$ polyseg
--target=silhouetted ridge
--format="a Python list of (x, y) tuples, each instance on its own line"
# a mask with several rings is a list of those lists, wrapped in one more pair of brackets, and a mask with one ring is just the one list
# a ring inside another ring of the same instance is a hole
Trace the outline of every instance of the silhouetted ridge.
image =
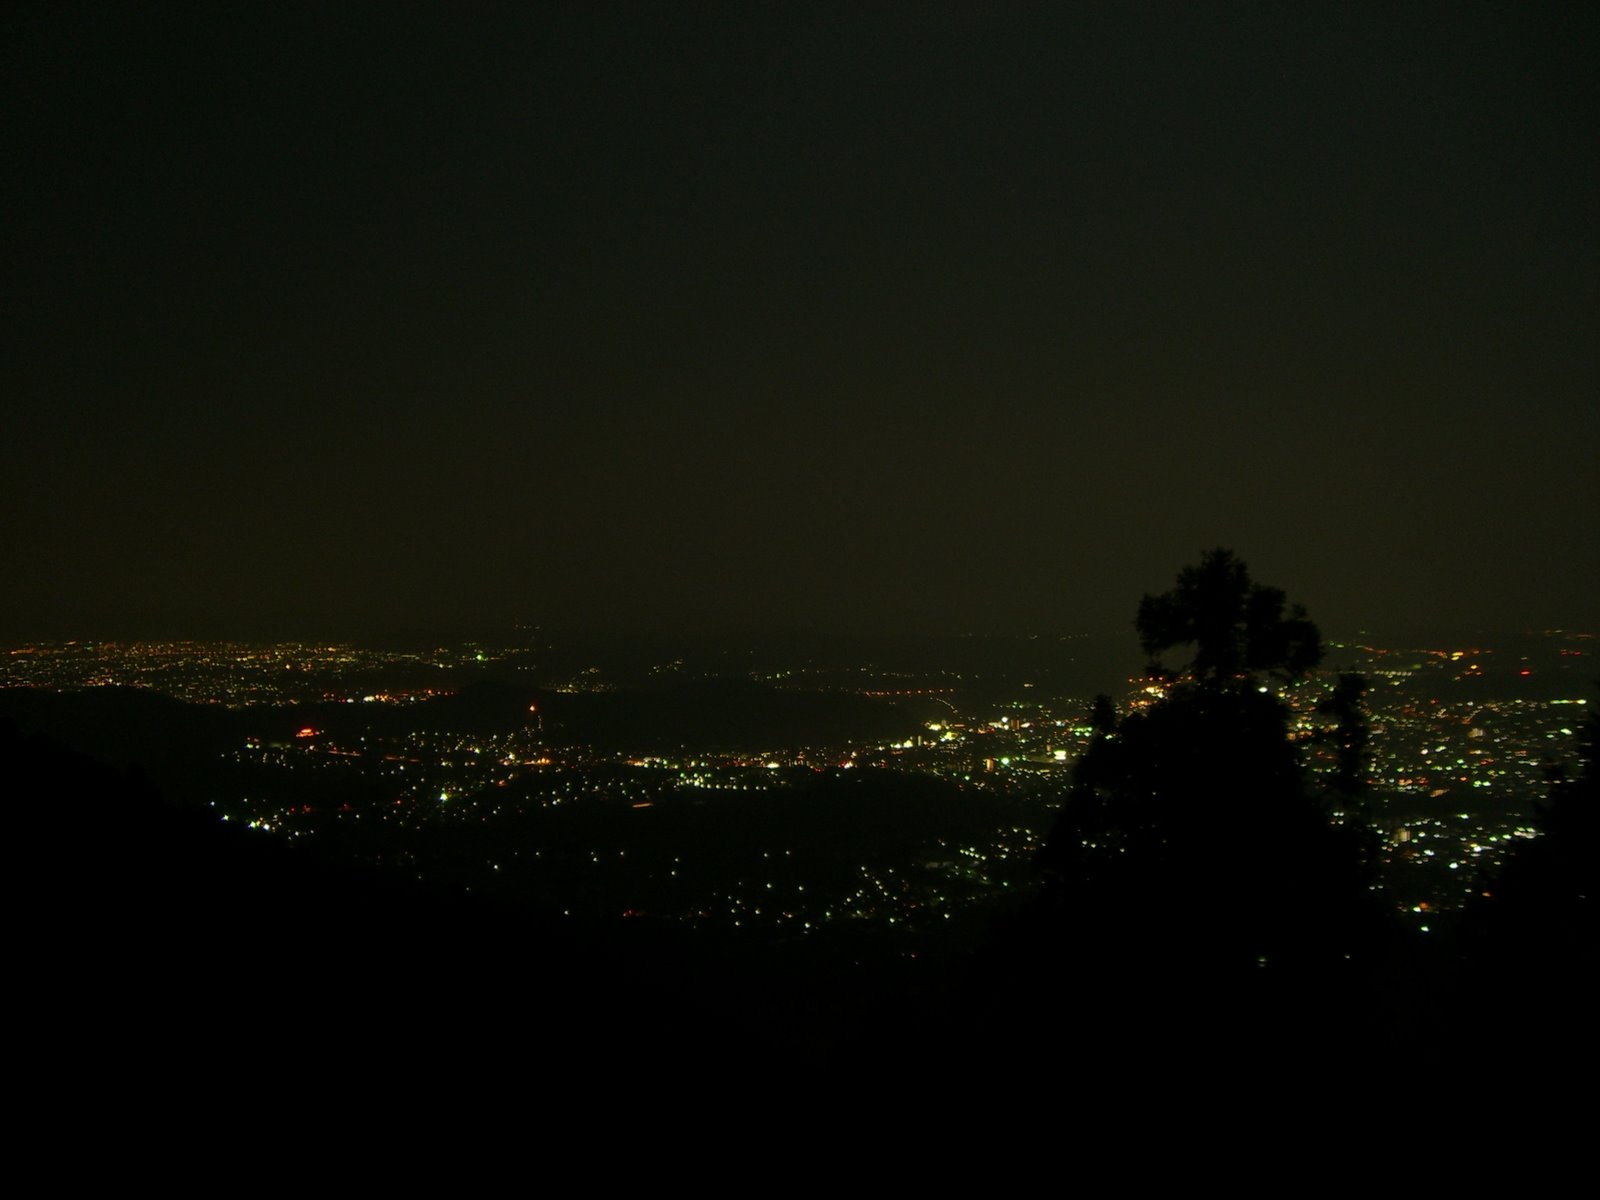
[[(199, 1067), (278, 1070), (291, 1061), (321, 1070), (338, 1061), (382, 1073), (404, 1060), (415, 1069), (449, 1074), (466, 1062), (487, 1073), (517, 1062), (559, 1071), (678, 1062), (690, 1049), (708, 1066), (765, 1045), (767, 1038), (716, 1002), (717, 980), (675, 954), (671, 941), (596, 937), (595, 926), (542, 924), (493, 901), (316, 855), (166, 803), (142, 777), (107, 767), (0, 719), (0, 778), (15, 801), (12, 845), (20, 852), (15, 890), (28, 906), (17, 932), (14, 966), (26, 984), (25, 1020), (62, 1040), (67, 1058), (141, 1064), (155, 1054), (166, 1071)], [(782, 1054), (781, 1036), (759, 1053)]]
[(490, 681), (471, 684), (457, 692), (411, 703), (316, 703), (231, 709), (186, 703), (140, 689), (94, 688), (62, 693), (31, 689), (0, 690), (0, 714), (10, 714), (26, 728), (41, 729), (100, 758), (120, 764), (199, 760), (251, 736), (288, 741), (304, 726), (352, 743), (367, 731), (392, 737), (418, 731), (499, 734), (537, 725), (553, 743), (638, 752), (666, 752), (688, 747), (704, 751), (750, 751), (908, 737), (923, 731), (920, 716), (887, 699), (836, 692), (782, 689), (749, 680), (700, 681), (616, 692), (561, 692)]

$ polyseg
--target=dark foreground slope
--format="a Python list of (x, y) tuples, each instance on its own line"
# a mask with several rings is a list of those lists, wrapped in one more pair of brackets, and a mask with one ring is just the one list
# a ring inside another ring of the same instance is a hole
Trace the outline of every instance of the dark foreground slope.
[(353, 1080), (458, 1076), (507, 1069), (599, 1078), (723, 1061), (778, 1060), (795, 1050), (795, 1039), (701, 1002), (710, 990), (667, 941), (627, 946), (620, 931), (543, 925), (490, 901), (314, 857), (166, 803), (148, 783), (0, 723), (0, 769), (12, 806), (11, 854), (17, 910), (13, 962), (31, 1054), (58, 1083), (151, 1070), (223, 1079), (337, 1071)]

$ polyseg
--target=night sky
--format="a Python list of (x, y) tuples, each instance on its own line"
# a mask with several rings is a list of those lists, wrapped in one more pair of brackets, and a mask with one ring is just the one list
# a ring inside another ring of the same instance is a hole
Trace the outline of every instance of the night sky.
[(1061, 632), (1127, 627), (1139, 600), (1212, 545), (1228, 545), (1333, 633), (1370, 629), (1600, 627), (1600, 188), (1600, 9), (1593, 5), (524, 5), (477, 8), (341, 4), (10, 7), (0, 35), (4, 339), (0, 346), (0, 637), (331, 636), (528, 622), (604, 629)]

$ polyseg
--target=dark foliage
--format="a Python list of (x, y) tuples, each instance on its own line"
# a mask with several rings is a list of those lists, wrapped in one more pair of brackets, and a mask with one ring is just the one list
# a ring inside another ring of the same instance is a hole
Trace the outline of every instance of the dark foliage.
[(1118, 945), (1161, 946), (1161, 953), (1219, 969), (1340, 958), (1350, 949), (1350, 916), (1362, 903), (1370, 873), (1359, 828), (1331, 825), (1326, 809), (1304, 785), (1301, 764), (1285, 734), (1286, 710), (1277, 698), (1249, 691), (1192, 689), (1125, 720), (1088, 750), (1042, 859), (1054, 904), (1103, 951), (1119, 955)]
[[(1208, 686), (1219, 686), (1253, 672), (1270, 671), (1295, 679), (1321, 662), (1320, 634), (1299, 604), (1285, 612), (1285, 593), (1250, 581), (1246, 567), (1230, 551), (1219, 548), (1206, 553), (1198, 566), (1184, 567), (1173, 590), (1158, 596), (1144, 596), (1136, 620), (1141, 647), (1162, 675), (1182, 674)], [(1168, 671), (1156, 659), (1167, 650), (1193, 645), (1193, 658), (1178, 672)]]
[[(1039, 907), (1019, 923), (1017, 946), (1037, 957), (1012, 978), (1048, 991), (1102, 1038), (1099, 1065), (1145, 1062), (1339, 1062), (1363, 1037), (1366, 975), (1384, 920), (1372, 894), (1372, 843), (1364, 824), (1334, 821), (1323, 795), (1308, 783), (1285, 703), (1261, 684), (1259, 672), (1298, 677), (1321, 657), (1318, 631), (1298, 606), (1285, 613), (1283, 593), (1255, 584), (1231, 553), (1218, 549), (1181, 574), (1175, 591), (1142, 601), (1137, 626), (1147, 654), (1192, 643), (1195, 655), (1160, 701), (1119, 721), (1104, 697), (1091, 714), (1096, 736), (1082, 758), (1039, 863), (1046, 883)], [(1355, 722), (1360, 707), (1346, 702), (1343, 712)], [(1356, 754), (1361, 740), (1351, 728), (1346, 739)]]
[(1369, 728), (1364, 700), (1367, 689), (1367, 681), (1358, 674), (1344, 673), (1339, 676), (1331, 693), (1318, 707), (1319, 713), (1334, 720), (1334, 727), (1324, 735), (1324, 740), (1332, 744), (1336, 762), (1334, 784), (1348, 805), (1359, 804), (1366, 787), (1365, 767)]
[(1600, 710), (1586, 719), (1578, 773), (1555, 772), (1547, 801), (1535, 810), (1539, 836), (1520, 845), (1484, 887), (1464, 917), (1457, 978), (1452, 981), (1462, 1038), (1474, 1037), (1482, 1027), (1497, 1026), (1515, 1031), (1517, 1052), (1496, 1065), (1503, 1069), (1525, 1069), (1527, 1064), (1565, 1071), (1592, 1071), (1600, 1062), (1600, 1039), (1595, 1018), (1594, 985), (1600, 974), (1600, 799)]

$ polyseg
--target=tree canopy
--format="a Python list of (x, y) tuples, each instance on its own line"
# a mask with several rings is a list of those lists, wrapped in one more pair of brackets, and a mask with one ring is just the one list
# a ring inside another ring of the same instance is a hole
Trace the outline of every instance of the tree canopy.
[[(1302, 755), (1306, 740), (1291, 736), (1289, 706), (1261, 682), (1261, 672), (1297, 679), (1321, 660), (1321, 637), (1302, 607), (1287, 608), (1283, 591), (1255, 583), (1233, 553), (1218, 548), (1181, 572), (1173, 591), (1142, 599), (1136, 623), (1142, 647), (1151, 657), (1181, 646), (1193, 646), (1190, 661), (1164, 675), (1178, 683), (1164, 697), (1120, 716), (1105, 697), (1095, 701), (1093, 741), (1077, 763), (1069, 791), (1041, 856), (1046, 910), (1064, 969), (1111, 989), (1098, 1018), (1144, 1038), (1163, 998), (1185, 988), (1190, 1012), (1220, 1028), (1301, 1019), (1318, 1006), (1331, 1021), (1372, 941), (1375, 919), (1371, 839), (1348, 804), (1342, 820), (1334, 817), (1327, 790), (1311, 783)], [(1343, 767), (1356, 777), (1365, 743), (1358, 679), (1336, 688)], [(1293, 992), (1302, 1011), (1266, 1017), (1260, 1008)]]
[[(1275, 672), (1288, 679), (1297, 678), (1320, 663), (1322, 652), (1319, 632), (1300, 604), (1285, 611), (1286, 597), (1284, 591), (1252, 582), (1245, 564), (1230, 551), (1219, 547), (1206, 553), (1198, 565), (1183, 568), (1173, 589), (1158, 596), (1144, 595), (1135, 620), (1142, 648), (1157, 671), (1165, 677), (1184, 676), (1212, 689), (1245, 679), (1255, 672)], [(1179, 671), (1168, 670), (1157, 657), (1177, 647), (1193, 645), (1193, 658)]]

